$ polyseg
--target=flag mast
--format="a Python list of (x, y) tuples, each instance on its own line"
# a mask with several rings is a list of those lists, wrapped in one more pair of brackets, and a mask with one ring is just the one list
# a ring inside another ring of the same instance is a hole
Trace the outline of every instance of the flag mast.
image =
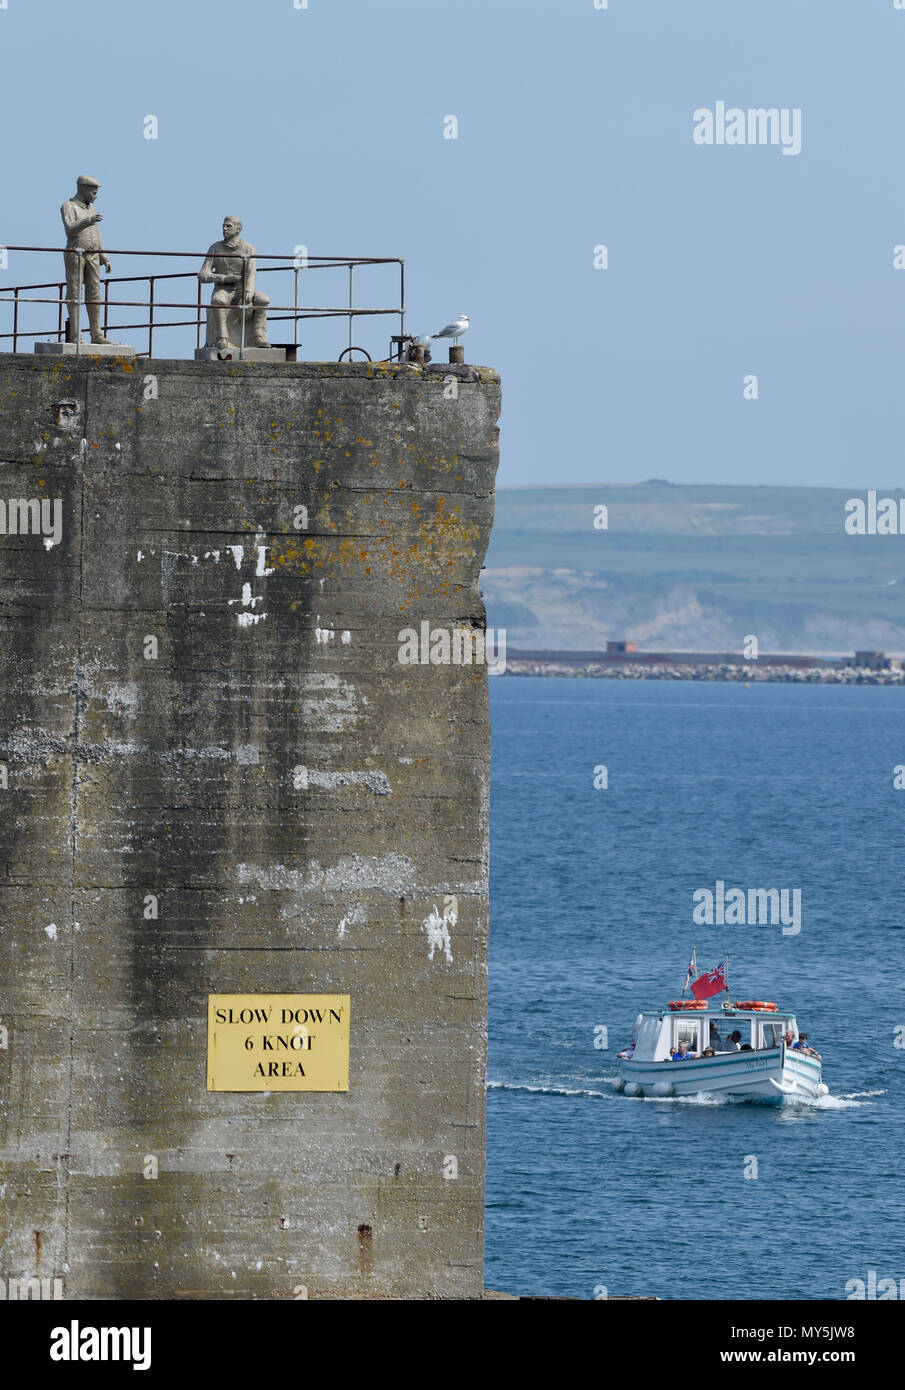
[(727, 952), (725, 959), (725, 976), (726, 1006), (731, 1007), (731, 1002), (729, 982), (729, 957)]
[(693, 946), (691, 960), (689, 964), (685, 982), (683, 986), (682, 995), (684, 997), (689, 985), (697, 975), (696, 956), (696, 950)]

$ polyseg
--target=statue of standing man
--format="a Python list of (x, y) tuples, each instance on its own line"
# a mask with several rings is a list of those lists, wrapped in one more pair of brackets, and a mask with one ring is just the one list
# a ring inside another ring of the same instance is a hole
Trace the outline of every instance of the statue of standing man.
[(79, 176), (75, 196), (61, 206), (61, 214), (67, 237), (67, 249), (64, 255), (66, 274), (66, 299), (69, 318), (66, 341), (79, 342), (80, 332), (81, 295), (84, 286), (89, 322), (91, 343), (106, 344), (110, 342), (101, 329), (101, 293), (100, 266), (110, 273), (111, 265), (104, 251), (97, 225), (102, 219), (102, 214), (91, 211), (99, 188), (99, 181), (88, 176)]
[[(211, 245), (199, 273), (200, 282), (216, 284), (211, 298), (208, 345), (223, 350), (237, 345), (242, 325), (235, 323), (244, 302), (248, 310), (246, 317), (246, 346), (268, 349), (266, 315), (269, 296), (256, 289), (256, 252), (254, 246), (241, 239), (242, 221), (236, 216), (226, 216), (223, 222), (223, 240)], [(230, 325), (234, 336), (230, 339)]]

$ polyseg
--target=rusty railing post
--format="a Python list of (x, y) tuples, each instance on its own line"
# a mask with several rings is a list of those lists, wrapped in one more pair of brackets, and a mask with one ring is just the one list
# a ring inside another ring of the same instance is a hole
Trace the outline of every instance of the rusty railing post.
[(244, 360), (246, 324), (246, 297), (247, 271), (248, 259), (246, 255), (242, 256), (241, 305), (241, 316), (240, 347), (239, 356), (240, 360)]
[(354, 274), (354, 266), (351, 261), (349, 264), (349, 342), (348, 346), (351, 351), (353, 344), (353, 316), (352, 312), (354, 300), (353, 294)]
[(84, 283), (84, 248), (76, 248), (78, 259), (78, 281), (76, 301), (76, 322), (74, 326), (70, 325), (70, 331), (74, 331), (77, 357), (81, 355), (81, 310), (82, 290)]
[(148, 357), (151, 358), (153, 354), (153, 338), (154, 316), (154, 288), (155, 276), (149, 276), (149, 323), (148, 327), (149, 335), (149, 340)]

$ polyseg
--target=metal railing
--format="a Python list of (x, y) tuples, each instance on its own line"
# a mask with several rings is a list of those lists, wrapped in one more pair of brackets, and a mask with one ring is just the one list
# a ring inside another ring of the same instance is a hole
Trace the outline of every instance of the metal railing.
[[(399, 334), (392, 336), (389, 358), (400, 353), (405, 334), (405, 262), (400, 258), (269, 255), (256, 252), (257, 276), (284, 272), (292, 275), (292, 303), (266, 305), (268, 326), (284, 322), (294, 323), (294, 342), (274, 345), (298, 349), (300, 321), (340, 318), (348, 319), (348, 342), (338, 360), (359, 351), (370, 361), (370, 352), (354, 343), (354, 321), (369, 317), (397, 316)], [(103, 282), (102, 300), (82, 300), (82, 309), (99, 304), (103, 310), (103, 332), (147, 332), (147, 350), (136, 355), (153, 357), (155, 330), (189, 327), (196, 328), (196, 347), (200, 348), (209, 305), (202, 302), (203, 286), (197, 270), (107, 277)], [(0, 351), (18, 351), (21, 339), (65, 341), (66, 279), (58, 281), (6, 287), (0, 283), (0, 304), (11, 305), (11, 331), (0, 332)], [(399, 277), (398, 304), (392, 307), (370, 307), (354, 304), (357, 268), (397, 265)], [(348, 305), (302, 305), (299, 277), (326, 270), (348, 271)], [(249, 255), (228, 257), (243, 262), (241, 292), (236, 303), (214, 306), (241, 312), (241, 336), (237, 354), (243, 358), (246, 346), (246, 316), (259, 306), (245, 302)], [(21, 327), (24, 306), (50, 303), (57, 306), (56, 325), (38, 329)], [(198, 266), (208, 257), (208, 251), (187, 253), (171, 251), (104, 250), (103, 256), (190, 258)], [(160, 298), (160, 284), (190, 280), (198, 287), (190, 299)], [(148, 284), (147, 298), (112, 298), (111, 285)], [(111, 311), (122, 308), (148, 309), (147, 317), (136, 316), (136, 322), (111, 324)], [(72, 254), (72, 248), (6, 246), (8, 253)], [(161, 321), (158, 313), (165, 310), (181, 310), (188, 316)], [(76, 352), (91, 353), (91, 343), (81, 343), (80, 331), (75, 338)], [(37, 291), (56, 291), (51, 295), (39, 295)], [(3, 345), (11, 340), (11, 349)]]

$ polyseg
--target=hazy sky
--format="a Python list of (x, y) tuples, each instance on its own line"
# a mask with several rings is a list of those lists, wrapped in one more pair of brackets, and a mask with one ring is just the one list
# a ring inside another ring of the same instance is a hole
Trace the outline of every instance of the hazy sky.
[[(644, 480), (891, 486), (901, 482), (905, 383), (905, 272), (893, 269), (893, 248), (904, 241), (905, 13), (890, 0), (611, 0), (604, 10), (585, 0), (310, 0), (305, 10), (286, 0), (11, 0), (0, 13), (0, 102), (5, 173), (0, 242), (59, 245), (59, 207), (81, 171), (98, 177), (107, 246), (202, 250), (217, 237), (224, 212), (236, 211), (260, 251), (405, 256), (410, 329), (432, 332), (463, 311), (472, 317), (466, 357), (502, 372), (502, 485)], [(802, 152), (784, 156), (781, 146), (695, 144), (693, 112), (726, 106), (801, 109)], [(49, 266), (13, 257), (0, 285), (49, 278)], [(390, 328), (369, 323), (355, 337), (384, 357)], [(346, 341), (339, 326), (320, 355), (337, 356)], [(743, 379), (757, 374), (759, 399), (743, 400)], [(594, 250), (607, 246), (609, 269), (594, 269)], [(147, 115), (158, 117), (158, 139), (143, 138)], [(458, 140), (443, 138), (448, 115), (458, 120)]]

